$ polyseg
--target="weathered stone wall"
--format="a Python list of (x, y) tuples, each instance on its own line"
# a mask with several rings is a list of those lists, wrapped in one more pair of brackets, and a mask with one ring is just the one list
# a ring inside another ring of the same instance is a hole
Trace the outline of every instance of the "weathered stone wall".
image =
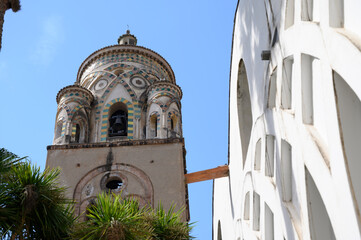
[(142, 204), (146, 203), (156, 207), (160, 200), (166, 209), (172, 202), (176, 203), (178, 208), (182, 206), (186, 206), (186, 188), (184, 176), (185, 171), (184, 160), (184, 144), (181, 138), (172, 140), (159, 140), (127, 141), (112, 143), (84, 144), (70, 145), (54, 145), (48, 147), (47, 167), (61, 167), (61, 173), (60, 181), (62, 185), (67, 187), (67, 197), (74, 199), (77, 203), (77, 213), (83, 212), (88, 204), (102, 191), (107, 191), (104, 185), (105, 178), (110, 175), (116, 178), (120, 178), (123, 183), (121, 189), (123, 197), (135, 197), (139, 199)]

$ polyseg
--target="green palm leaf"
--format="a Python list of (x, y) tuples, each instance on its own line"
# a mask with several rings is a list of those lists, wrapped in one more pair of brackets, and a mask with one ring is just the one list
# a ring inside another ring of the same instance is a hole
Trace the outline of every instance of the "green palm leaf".
[(172, 204), (168, 211), (165, 211), (161, 203), (159, 203), (157, 209), (153, 212), (151, 217), (152, 225), (154, 229), (154, 239), (159, 240), (183, 240), (194, 239), (190, 236), (190, 232), (192, 229), (194, 224), (192, 223), (190, 224), (186, 222), (182, 221), (182, 216), (185, 209), (181, 207), (178, 211), (174, 211), (176, 206)]
[(73, 222), (73, 212), (71, 202), (64, 196), (65, 188), (57, 186), (57, 181), (60, 171), (57, 169), (40, 172), (40, 168), (33, 166), (30, 163), (26, 162), (11, 168), (11, 173), (8, 177), (7, 186), (8, 190), (7, 195), (13, 200), (5, 207), (9, 209), (15, 209), (17, 219), (10, 225), (11, 239), (23, 238), (30, 239), (62, 239), (68, 236), (70, 228)]
[(127, 240), (150, 239), (152, 232), (152, 228), (143, 218), (143, 212), (146, 210), (140, 207), (137, 201), (133, 199), (122, 200), (119, 195), (114, 195), (103, 193), (98, 196), (96, 204), (88, 208), (87, 221), (76, 224), (74, 228), (73, 237), (74, 239), (87, 240), (98, 240), (102, 239), (113, 240)]

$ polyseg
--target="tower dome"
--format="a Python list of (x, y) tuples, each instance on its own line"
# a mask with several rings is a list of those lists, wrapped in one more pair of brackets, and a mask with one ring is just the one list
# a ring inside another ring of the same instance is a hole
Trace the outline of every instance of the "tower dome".
[[(94, 52), (81, 64), (77, 76), (76, 85), (61, 90), (58, 95), (58, 115), (68, 119), (65, 112), (76, 112), (84, 105), (78, 98), (77, 102), (61, 100), (65, 95), (62, 93), (77, 89), (88, 92), (87, 106), (82, 114), (86, 123), (83, 128), (87, 127), (81, 142), (91, 143), (127, 140), (182, 137), (181, 124), (181, 103), (182, 91), (176, 84), (174, 73), (168, 62), (157, 53), (145, 47), (137, 46), (137, 38), (128, 31), (118, 38), (118, 44), (106, 47)], [(53, 144), (65, 144), (76, 142), (80, 125), (75, 123), (69, 122), (62, 125), (57, 123), (62, 120), (57, 120), (56, 133)], [(59, 114), (64, 109), (64, 113)]]

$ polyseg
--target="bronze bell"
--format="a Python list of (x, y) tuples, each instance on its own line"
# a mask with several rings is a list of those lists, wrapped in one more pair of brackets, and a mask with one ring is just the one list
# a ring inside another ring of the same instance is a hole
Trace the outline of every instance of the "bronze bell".
[(123, 130), (124, 126), (123, 119), (121, 115), (116, 115), (118, 116), (114, 116), (113, 118), (117, 118), (116, 119), (112, 127), (115, 132), (120, 132), (118, 131)]

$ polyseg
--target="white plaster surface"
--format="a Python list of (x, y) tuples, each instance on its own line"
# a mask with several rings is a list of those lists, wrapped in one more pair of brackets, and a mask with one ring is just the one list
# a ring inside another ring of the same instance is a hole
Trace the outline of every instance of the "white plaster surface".
[[(286, 11), (287, 1), (263, 1), (239, 0), (235, 17), (230, 82), (229, 160), (230, 178), (215, 179), (214, 186), (213, 219), (213, 237), (217, 240), (217, 227), (220, 220), (222, 228), (222, 239), (312, 239), (332, 239), (332, 233), (323, 235), (313, 232), (311, 217), (315, 214), (325, 221), (325, 225), (315, 226), (325, 230), (330, 226), (336, 239), (360, 239), (360, 218), (358, 200), (360, 183), (357, 176), (349, 172), (361, 171), (359, 164), (353, 160), (351, 169), (346, 155), (358, 154), (354, 144), (359, 145), (359, 136), (360, 122), (351, 119), (359, 119), (360, 105), (357, 101), (361, 98), (361, 57), (360, 48), (361, 26), (360, 2), (355, 0), (347, 1), (338, 0), (344, 4), (344, 28), (334, 28), (330, 26), (329, 17), (337, 17), (328, 4), (334, 1), (294, 1), (294, 10)], [(244, 166), (242, 156), (242, 145), (238, 122), (237, 101), (238, 66), (241, 58), (245, 65), (249, 88), (253, 123), (243, 127), (252, 129), (250, 141)], [(290, 109), (282, 109), (281, 102), (284, 61), (290, 55), (293, 59), (291, 86), (292, 102)], [(292, 147), (292, 170), (289, 182), (285, 185), (282, 181), (281, 170), (281, 140), (286, 140)], [(268, 134), (275, 136), (274, 153), (275, 175), (271, 177), (265, 175), (265, 139)], [(354, 95), (350, 94), (342, 94), (347, 98), (341, 102), (334, 95), (333, 70), (341, 77), (348, 88), (340, 87), (340, 92), (352, 91)], [(269, 80), (274, 68), (277, 72), (275, 100), (275, 107), (270, 109), (267, 105), (268, 99)], [(253, 228), (253, 191), (260, 195), (260, 226), (259, 231)], [(302, 4), (306, 2), (313, 2), (313, 21), (301, 21)], [(257, 141), (262, 138), (262, 149), (260, 170), (254, 170), (254, 163)], [(250, 220), (244, 219), (244, 204), (246, 193), (250, 191)], [(312, 62), (312, 68), (302, 66), (302, 53), (318, 60)], [(291, 201), (284, 201), (282, 186), (292, 186)], [(349, 123), (344, 133), (339, 124), (339, 114), (346, 116), (343, 121)], [(312, 77), (311, 85), (302, 85), (302, 73)], [(263, 61), (260, 54), (265, 50), (271, 50), (271, 59)], [(277, 27), (279, 37), (272, 47), (272, 37)], [(289, 26), (285, 28), (286, 12), (291, 13), (293, 20), (287, 19)], [(270, 231), (270, 210), (273, 214), (274, 230)], [(305, 115), (305, 109), (313, 107), (313, 124), (309, 112)], [(325, 211), (308, 207), (312, 205), (324, 206)], [(312, 176), (312, 184), (306, 184), (306, 175)], [(307, 96), (312, 96), (312, 101), (304, 101)], [(313, 195), (307, 198), (307, 192)], [(269, 208), (265, 211), (265, 202)], [(353, 128), (355, 135), (350, 134)], [(342, 141), (346, 136), (347, 142)]]

